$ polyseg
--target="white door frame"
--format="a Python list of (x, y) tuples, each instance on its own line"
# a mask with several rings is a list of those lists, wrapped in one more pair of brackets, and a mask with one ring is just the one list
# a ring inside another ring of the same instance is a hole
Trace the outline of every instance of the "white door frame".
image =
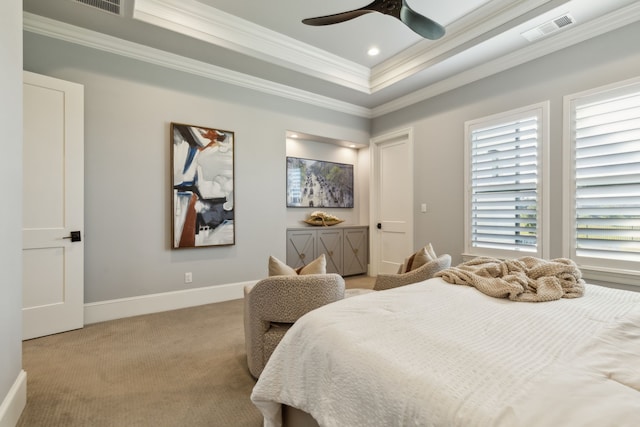
[[(381, 256), (379, 248), (380, 246), (380, 233), (377, 228), (378, 221), (380, 223), (379, 192), (379, 180), (380, 178), (379, 155), (380, 146), (385, 143), (396, 141), (403, 140), (407, 143), (409, 155), (406, 167), (408, 168), (409, 174), (412, 178), (408, 184), (404, 191), (408, 191), (413, 199), (414, 190), (413, 174), (413, 128), (404, 128), (381, 135), (370, 139), (370, 180), (371, 184), (370, 197), (370, 228), (370, 253), (371, 257), (370, 268), (370, 275), (377, 276)], [(412, 207), (407, 214), (408, 222), (407, 226), (408, 234), (412, 240), (411, 246), (413, 246), (414, 224), (414, 211)]]

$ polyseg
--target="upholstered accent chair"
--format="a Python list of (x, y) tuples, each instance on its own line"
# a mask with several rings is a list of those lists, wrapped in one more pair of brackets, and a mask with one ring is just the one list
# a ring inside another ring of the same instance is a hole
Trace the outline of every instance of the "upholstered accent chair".
[(443, 254), (437, 258), (424, 264), (417, 268), (406, 273), (390, 274), (379, 274), (376, 279), (373, 289), (377, 291), (384, 290), (419, 282), (432, 278), (436, 273), (450, 267), (451, 263), (451, 257), (447, 254)]
[(272, 353), (284, 335), (294, 322), (309, 311), (344, 298), (345, 286), (344, 278), (337, 274), (308, 274), (306, 275), (285, 275), (271, 276), (259, 281), (254, 285), (244, 287), (244, 318), (245, 340), (248, 367), (252, 376), (258, 378)]

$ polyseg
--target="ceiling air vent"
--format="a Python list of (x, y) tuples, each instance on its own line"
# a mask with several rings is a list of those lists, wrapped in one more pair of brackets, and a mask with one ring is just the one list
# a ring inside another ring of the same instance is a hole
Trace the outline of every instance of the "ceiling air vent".
[(531, 42), (539, 39), (548, 35), (556, 32), (563, 28), (575, 23), (574, 18), (569, 14), (565, 14), (561, 16), (522, 33), (522, 36), (526, 39)]
[(99, 9), (113, 14), (120, 15), (121, 5), (121, 0), (74, 0), (79, 3), (94, 7)]

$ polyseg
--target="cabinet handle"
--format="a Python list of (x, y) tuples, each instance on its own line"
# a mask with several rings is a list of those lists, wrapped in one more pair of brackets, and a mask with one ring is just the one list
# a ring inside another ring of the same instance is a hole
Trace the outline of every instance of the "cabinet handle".
[(331, 258), (333, 255), (333, 251), (329, 251), (328, 254)]
[(304, 254), (306, 253), (302, 253), (301, 255), (300, 253), (300, 259), (304, 260), (306, 255)]
[(358, 248), (354, 248), (353, 250), (354, 254), (357, 254), (358, 252)]

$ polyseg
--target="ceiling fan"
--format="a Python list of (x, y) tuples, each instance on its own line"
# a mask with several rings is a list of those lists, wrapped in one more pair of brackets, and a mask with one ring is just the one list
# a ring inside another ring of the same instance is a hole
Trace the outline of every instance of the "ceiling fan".
[(425, 38), (433, 40), (441, 38), (445, 32), (445, 28), (436, 22), (418, 13), (411, 9), (405, 0), (375, 0), (368, 5), (358, 9), (330, 15), (305, 19), (301, 21), (306, 25), (320, 26), (329, 25), (344, 22), (356, 18), (365, 14), (376, 12), (392, 16), (398, 19), (415, 32)]

